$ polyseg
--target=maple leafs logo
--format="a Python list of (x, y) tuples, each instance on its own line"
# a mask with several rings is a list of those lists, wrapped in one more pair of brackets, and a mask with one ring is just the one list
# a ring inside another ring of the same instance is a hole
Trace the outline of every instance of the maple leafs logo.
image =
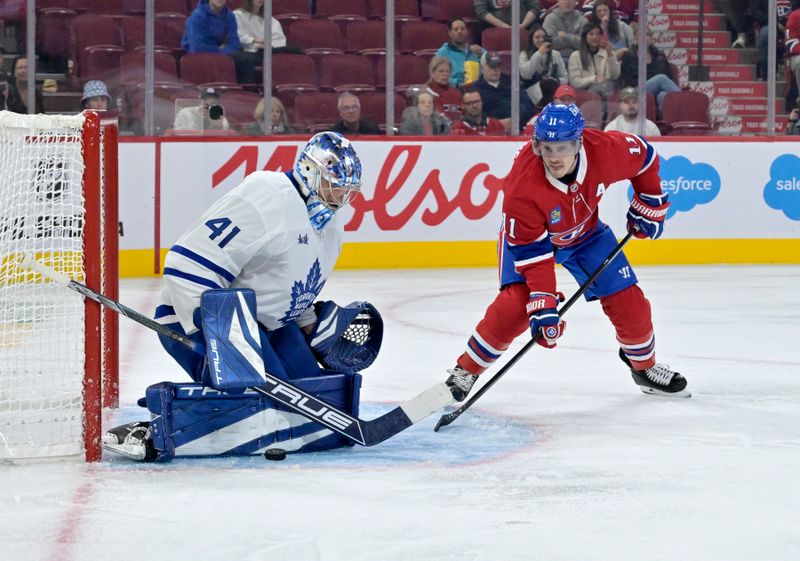
[(303, 313), (306, 309), (312, 305), (324, 286), (325, 282), (322, 278), (320, 264), (317, 258), (312, 265), (307, 276), (305, 283), (302, 280), (294, 282), (292, 287), (290, 307), (281, 320), (281, 324), (285, 325)]

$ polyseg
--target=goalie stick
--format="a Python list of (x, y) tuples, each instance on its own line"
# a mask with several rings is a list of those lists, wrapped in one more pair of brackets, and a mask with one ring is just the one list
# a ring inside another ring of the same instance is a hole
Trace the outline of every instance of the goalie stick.
[[(519, 361), (542, 336), (543, 332), (539, 331), (483, 386), (468, 400), (456, 410), (442, 415), (435, 426), (434, 431), (438, 431), (442, 426), (448, 426), (461, 415), (491, 387), (512, 367)], [(634, 230), (630, 230), (626, 235), (615, 247), (602, 263), (559, 310), (559, 318), (563, 316), (582, 295), (609, 264), (621, 251), (634, 234)]]
[[(319, 423), (358, 444), (365, 446), (373, 446), (388, 439), (451, 403), (453, 399), (450, 391), (444, 382), (439, 383), (397, 406), (388, 412), (372, 420), (365, 420), (349, 415), (286, 381), (263, 372), (267, 383), (263, 386), (252, 386), (248, 389), (266, 396), (284, 405), (311, 420)], [(57, 284), (70, 289), (100, 304), (108, 307), (142, 325), (183, 345), (194, 352), (206, 355), (204, 346), (128, 307), (103, 295), (57, 271), (38, 262), (29, 254), (25, 254), (20, 262), (21, 267), (34, 271)]]

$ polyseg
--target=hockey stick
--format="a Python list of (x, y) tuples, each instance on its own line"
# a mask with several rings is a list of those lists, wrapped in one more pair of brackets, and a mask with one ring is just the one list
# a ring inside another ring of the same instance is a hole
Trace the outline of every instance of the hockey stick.
[[(433, 430), (437, 431), (443, 426), (449, 425), (461, 415), (506, 373), (512, 367), (519, 361), (542, 336), (541, 331), (539, 331), (483, 386), (467, 401), (456, 410), (442, 415)], [(633, 235), (634, 231), (629, 231), (594, 272), (579, 288), (573, 295), (558, 311), (561, 318), (585, 292), (610, 263), (620, 252)]]
[[(253, 386), (248, 389), (266, 396), (284, 405), (311, 420), (319, 423), (356, 443), (365, 446), (372, 446), (388, 439), (451, 403), (453, 399), (450, 391), (444, 382), (438, 383), (379, 417), (371, 420), (364, 420), (351, 416), (288, 382), (264, 372), (266, 384), (259, 387)], [(21, 267), (37, 272), (43, 276), (92, 300), (108, 307), (142, 325), (183, 345), (189, 349), (204, 356), (206, 352), (204, 346), (157, 322), (146, 316), (103, 295), (57, 271), (38, 262), (29, 254), (25, 254), (20, 263)]]

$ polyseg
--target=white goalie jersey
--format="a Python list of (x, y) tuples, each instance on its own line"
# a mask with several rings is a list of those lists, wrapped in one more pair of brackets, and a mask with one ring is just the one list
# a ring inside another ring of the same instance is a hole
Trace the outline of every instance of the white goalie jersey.
[[(319, 232), (310, 223), (306, 205), (286, 173), (260, 171), (251, 174), (239, 185), (214, 204), (180, 237), (167, 254), (164, 270), (165, 287), (158, 308), (174, 311), (174, 315), (160, 315), (158, 322), (165, 324), (179, 321), (187, 334), (197, 331), (194, 321), (194, 312), (199, 307), (201, 294), (206, 290), (218, 288), (249, 288), (255, 290), (258, 321), (269, 329), (276, 329), (298, 319), (316, 300), (340, 254), (343, 234), (341, 225), (336, 216)], [(313, 315), (298, 321), (301, 326), (313, 323)]]

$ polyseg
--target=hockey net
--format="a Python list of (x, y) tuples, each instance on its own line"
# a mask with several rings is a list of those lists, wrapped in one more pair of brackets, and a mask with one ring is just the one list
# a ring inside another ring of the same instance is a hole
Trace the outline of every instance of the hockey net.
[(87, 461), (99, 460), (102, 407), (117, 405), (117, 330), (115, 314), (102, 311), (98, 305), (19, 266), (19, 259), (25, 254), (116, 300), (117, 296), (117, 131), (114, 122), (102, 122), (94, 111), (74, 116), (21, 115), (2, 111), (0, 115), (0, 459), (30, 458), (85, 454)]

